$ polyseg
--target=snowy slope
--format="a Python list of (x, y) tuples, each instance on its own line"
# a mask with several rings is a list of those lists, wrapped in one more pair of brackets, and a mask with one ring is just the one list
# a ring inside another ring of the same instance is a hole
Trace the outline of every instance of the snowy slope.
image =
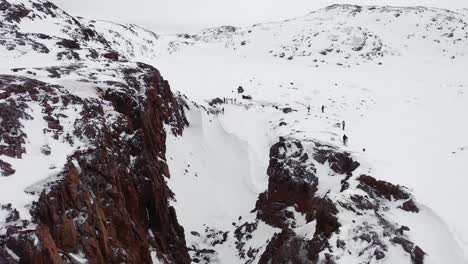
[[(430, 8), (364, 7), (336, 5), (314, 12), (306, 16), (278, 23), (264, 24), (243, 28), (220, 27), (207, 30), (195, 35), (161, 36), (159, 41), (161, 48), (153, 63), (163, 70), (176, 88), (198, 102), (217, 97), (237, 98), (238, 106), (224, 106), (226, 114), (209, 118), (213, 122), (205, 121), (202, 131), (210, 127), (218, 132), (192, 132), (207, 135), (225, 133), (226, 127), (235, 127), (229, 134), (242, 138), (248, 142), (247, 147), (257, 149), (259, 137), (274, 142), (279, 135), (302, 139), (317, 139), (337, 145), (358, 157), (359, 162), (367, 164), (373, 175), (384, 180), (405, 185), (413, 190), (419, 202), (430, 206), (443, 220), (429, 210), (424, 211), (433, 227), (419, 226), (424, 220), (407, 219), (414, 239), (430, 248), (434, 253), (428, 253), (428, 261), (459, 263), (466, 263), (462, 252), (467, 250), (468, 232), (466, 224), (468, 216), (463, 208), (466, 174), (463, 169), (468, 160), (465, 135), (468, 131), (468, 125), (464, 117), (468, 110), (466, 92), (467, 39), (466, 14)], [(239, 193), (242, 200), (254, 196), (247, 190), (240, 191), (235, 185), (251, 185), (266, 176), (263, 172), (245, 182), (245, 177), (237, 177), (238, 183), (215, 184), (219, 173), (218, 167), (206, 167), (211, 157), (197, 151), (201, 135), (191, 142), (184, 142), (186, 138), (169, 146), (170, 153), (174, 153), (173, 174), (189, 178), (193, 184), (186, 185), (177, 176), (172, 178), (171, 186), (175, 192), (179, 211), (194, 210), (207, 219), (222, 219), (237, 211), (231, 197)], [(220, 143), (232, 141), (227, 137), (214, 146), (224, 146), (217, 150), (236, 160), (243, 159), (246, 155), (226, 153), (228, 149), (234, 150), (246, 143)], [(202, 231), (193, 220), (193, 216), (181, 213), (181, 220), (186, 227), (193, 226), (194, 231)], [(179, 164), (182, 160), (193, 168), (205, 167), (196, 177)], [(223, 208), (214, 212), (197, 207), (212, 198), (214, 208)], [(242, 100), (237, 91), (239, 84), (253, 100)], [(298, 111), (286, 115), (272, 106), (291, 108)], [(342, 146), (341, 139), (343, 132), (351, 139), (347, 147)], [(443, 238), (447, 247), (436, 246), (433, 242)], [(264, 148), (262, 164), (267, 164), (268, 148)], [(345, 119), (347, 126), (345, 132), (336, 125)], [(225, 223), (212, 224), (223, 231)], [(326, 106), (325, 114), (320, 113), (321, 104)], [(311, 114), (307, 115), (307, 105), (311, 105)], [(246, 165), (238, 165), (238, 170), (242, 171)], [(198, 157), (195, 161), (184, 155)], [(257, 171), (262, 172), (264, 165), (260, 165)], [(237, 170), (227, 169), (231, 173), (237, 174)], [(230, 211), (219, 216), (227, 207)], [(267, 183), (263, 180), (263, 188), (267, 189)], [(181, 154), (181, 148), (186, 150), (187, 154)], [(285, 122), (287, 126), (279, 126), (280, 122)], [(177, 75), (183, 70), (186, 76)], [(230, 169), (230, 163), (222, 167)], [(246, 156), (261, 156), (251, 153)], [(249, 124), (251, 119), (255, 126)]]

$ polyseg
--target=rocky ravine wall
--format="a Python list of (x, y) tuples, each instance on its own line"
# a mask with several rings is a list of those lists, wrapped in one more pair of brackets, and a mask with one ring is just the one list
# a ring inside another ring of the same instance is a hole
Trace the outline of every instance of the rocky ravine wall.
[[(167, 203), (172, 194), (165, 183), (165, 177), (169, 177), (169, 171), (165, 159), (165, 123), (171, 124), (173, 133), (181, 134), (186, 122), (182, 108), (157, 70), (147, 65), (138, 63), (138, 67), (122, 69), (127, 85), (118, 84), (118, 89), (103, 90), (100, 99), (82, 98), (72, 95), (63, 87), (51, 85), (33, 79), (11, 76), (0, 76), (0, 93), (2, 113), (2, 138), (6, 138), (10, 129), (21, 130), (20, 119), (30, 119), (25, 110), (32, 104), (40, 105), (44, 119), (49, 123), (44, 133), (60, 136), (63, 132), (61, 110), (74, 106), (80, 106), (82, 110), (72, 129), (74, 135), (68, 135), (68, 141), (79, 140), (87, 142), (86, 147), (78, 150), (69, 158), (58, 182), (48, 184), (31, 210), (36, 229), (31, 227), (31, 223), (20, 219), (15, 209), (4, 205), (4, 209), (9, 211), (6, 235), (0, 237), (0, 263), (76, 263), (78, 255), (92, 263), (152, 263), (151, 250), (158, 253), (158, 258), (167, 263), (189, 263), (190, 259), (186, 248), (183, 228), (179, 225), (174, 208)], [(12, 141), (5, 153), (21, 157), (23, 139), (17, 142)], [(2, 169), (13, 174), (14, 168), (2, 161)], [(103, 108), (113, 106), (116, 113), (110, 116)], [(19, 259), (8, 253), (5, 248), (11, 250)]]
[[(404, 256), (408, 256), (406, 263), (423, 264), (425, 252), (408, 238), (405, 233), (411, 229), (388, 219), (387, 214), (393, 210), (402, 210), (415, 213), (419, 211), (411, 196), (403, 187), (375, 179), (366, 175), (355, 175), (354, 171), (361, 165), (348, 154), (334, 147), (315, 142), (280, 138), (279, 142), (273, 145), (270, 150), (270, 163), (268, 169), (269, 180), (268, 189), (260, 195), (256, 205), (257, 218), (282, 230), (279, 234), (274, 235), (260, 258), (258, 263), (347, 263), (340, 260), (350, 254), (354, 254), (354, 263), (374, 263), (380, 260), (390, 263), (386, 258), (390, 247), (397, 247)], [(319, 192), (321, 187), (320, 182), (326, 178), (335, 178), (338, 184), (325, 192)], [(299, 214), (305, 218), (308, 233), (305, 237), (296, 228)], [(319, 166), (325, 166), (326, 174), (318, 169)]]

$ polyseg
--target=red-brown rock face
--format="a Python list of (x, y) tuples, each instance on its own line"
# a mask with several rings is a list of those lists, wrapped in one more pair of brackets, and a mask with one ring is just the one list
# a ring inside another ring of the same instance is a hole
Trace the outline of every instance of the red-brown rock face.
[[(82, 99), (69, 94), (62, 88), (34, 81), (34, 88), (25, 86), (25, 92), (19, 95), (22, 101), (34, 101), (32, 94), (36, 94), (45, 112), (44, 120), (55, 120), (56, 126), (48, 129), (59, 135), (61, 130), (56, 128), (61, 125), (55, 111), (69, 104), (82, 106), (81, 116), (74, 124), (74, 137), (87, 142), (86, 147), (79, 150), (69, 157), (62, 174), (62, 179), (48, 186), (32, 209), (33, 221), (38, 227), (34, 230), (27, 230), (21, 226), (15, 225), (8, 230), (8, 236), (0, 240), (19, 257), (21, 263), (73, 263), (79, 255), (92, 263), (152, 263), (151, 251), (166, 263), (189, 263), (190, 259), (186, 248), (183, 228), (178, 224), (175, 210), (167, 203), (172, 195), (164, 179), (170, 175), (165, 160), (165, 131), (162, 125), (169, 124), (173, 133), (180, 134), (185, 125), (183, 110), (170, 90), (168, 83), (160, 76), (157, 70), (147, 65), (140, 64), (135, 68), (122, 69), (129, 83), (116, 89), (107, 89), (102, 96), (103, 100)], [(111, 105), (117, 113), (111, 117), (103, 110), (105, 104)], [(22, 154), (19, 148), (12, 142), (12, 152)], [(19, 81), (15, 77), (3, 78), (3, 85), (8, 86), (8, 79)], [(138, 82), (131, 82), (135, 76), (140, 76)], [(14, 98), (6, 92), (6, 101)], [(6, 256), (3, 261), (13, 261)], [(61, 100), (55, 100), (53, 96), (59, 96)], [(52, 108), (51, 100), (57, 101)], [(26, 84), (32, 81), (21, 79)]]
[[(273, 226), (281, 228), (282, 232), (274, 237), (260, 259), (260, 263), (283, 263), (289, 261), (297, 263), (317, 262), (319, 253), (326, 245), (331, 234), (337, 231), (340, 225), (336, 216), (337, 210), (333, 202), (326, 197), (318, 197), (316, 194), (319, 180), (316, 175), (316, 170), (313, 164), (307, 162), (309, 158), (300, 141), (286, 141), (282, 139), (272, 146), (270, 152), (270, 162), (268, 170), (269, 180), (268, 190), (260, 195), (256, 207), (258, 218)], [(317, 221), (314, 239), (308, 241), (298, 237), (290, 228), (290, 219), (295, 219), (287, 207), (294, 207), (296, 211), (304, 214), (307, 221)]]
[[(361, 247), (356, 258), (369, 261), (384, 259), (390, 245), (399, 245), (409, 256), (409, 261), (413, 263), (423, 263), (425, 252), (405, 236), (404, 232), (410, 229), (405, 226), (401, 226), (386, 219), (384, 211), (388, 210), (386, 203), (395, 202), (401, 210), (417, 212), (418, 210), (410, 195), (401, 187), (366, 176), (354, 177), (353, 171), (361, 165), (352, 159), (350, 155), (333, 147), (314, 142), (301, 142), (297, 140), (280, 138), (279, 142), (270, 148), (270, 163), (268, 168), (269, 182), (267, 191), (260, 195), (256, 205), (257, 219), (282, 230), (271, 238), (258, 263), (336, 263), (343, 255), (350, 254), (347, 243), (357, 243), (353, 247)], [(320, 181), (335, 181), (337, 186), (327, 185), (328, 191), (321, 190)], [(300, 214), (304, 218), (306, 224), (302, 223), (300, 230), (296, 229)], [(370, 224), (372, 218), (377, 220), (375, 224)], [(345, 232), (342, 234), (340, 229), (344, 226)], [(348, 231), (352, 234), (350, 239)]]
[[(114, 50), (111, 41), (48, 1), (32, 1), (28, 4), (16, 1), (0, 0), (0, 24), (3, 36), (0, 45), (14, 66), (22, 46), (37, 62), (43, 59), (33, 55), (47, 56), (44, 61), (57, 61), (51, 66), (11, 69), (11, 75), (0, 75), (0, 176), (10, 182), (21, 182), (30, 179), (18, 195), (32, 195), (34, 204), (22, 205), (3, 195), (0, 205), (0, 263), (76, 263), (83, 259), (90, 263), (150, 263), (156, 259), (169, 263), (190, 263), (185, 243), (183, 228), (178, 224), (175, 211), (168, 202), (172, 195), (164, 179), (170, 176), (165, 159), (165, 124), (171, 133), (181, 134), (186, 122), (181, 105), (171, 92), (168, 84), (152, 66), (134, 62)], [(20, 29), (23, 20), (40, 26), (45, 19), (61, 28), (56, 32), (45, 29), (42, 33), (23, 33)], [(18, 162), (27, 158), (38, 162), (29, 162), (30, 170), (24, 172)]]

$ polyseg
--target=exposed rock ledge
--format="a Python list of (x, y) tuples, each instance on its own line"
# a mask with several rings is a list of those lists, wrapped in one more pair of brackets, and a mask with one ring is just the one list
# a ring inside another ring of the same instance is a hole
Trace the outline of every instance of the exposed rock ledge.
[[(48, 127), (36, 128), (54, 139), (64, 140), (64, 144), (74, 146), (76, 141), (85, 142), (84, 147), (79, 147), (68, 159), (58, 181), (43, 183), (38, 200), (31, 209), (32, 220), (25, 220), (20, 217), (17, 210), (9, 205), (3, 205), (3, 210), (9, 211), (6, 226), (6, 233), (0, 236), (0, 263), (74, 263), (81, 257), (92, 263), (152, 263), (152, 253), (165, 262), (174, 263), (189, 263), (190, 259), (186, 248), (183, 228), (178, 223), (174, 208), (167, 203), (172, 194), (164, 179), (170, 175), (165, 160), (165, 123), (172, 125), (172, 133), (181, 134), (186, 122), (182, 108), (157, 70), (145, 64), (137, 64), (136, 68), (122, 68), (120, 72), (128, 83), (113, 84), (116, 89), (101, 90), (100, 98), (82, 98), (69, 93), (68, 89), (27, 78), (2, 75), (0, 81), (1, 137), (7, 144), (0, 149), (1, 154), (19, 158), (26, 154), (25, 143), (28, 136), (23, 130), (23, 122), (34, 118), (29, 114), (33, 106), (40, 108), (41, 115)], [(16, 168), (7, 162), (0, 160), (2, 174), (7, 176), (13, 174)], [(71, 109), (79, 109), (77, 117), (70, 127), (65, 126), (71, 117), (64, 114)]]
[[(257, 218), (275, 227), (279, 228), (283, 231), (274, 236), (261, 256), (259, 263), (334, 263), (347, 254), (356, 255), (354, 259), (368, 263), (385, 258), (390, 247), (400, 246), (409, 256), (408, 262), (418, 264), (423, 263), (425, 253), (403, 233), (410, 229), (386, 218), (390, 210), (403, 210), (417, 212), (418, 208), (411, 199), (411, 195), (402, 187), (364, 175), (353, 175), (353, 171), (361, 165), (347, 153), (341, 152), (336, 148), (311, 141), (302, 141), (280, 138), (279, 142), (272, 146), (270, 152), (270, 162), (268, 170), (269, 180), (268, 190), (261, 194), (256, 204)], [(320, 185), (321, 181), (331, 180), (339, 183), (325, 192)], [(329, 169), (317, 170), (318, 166), (324, 166)]]

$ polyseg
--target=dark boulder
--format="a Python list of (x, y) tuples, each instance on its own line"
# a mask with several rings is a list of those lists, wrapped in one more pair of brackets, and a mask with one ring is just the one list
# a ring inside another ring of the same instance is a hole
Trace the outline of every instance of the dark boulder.
[(75, 40), (63, 39), (56, 44), (66, 48), (74, 50), (75, 49), (80, 49), (80, 44)]
[(209, 102), (210, 107), (211, 106), (218, 105), (218, 104), (222, 104), (224, 103), (223, 99), (222, 99), (218, 97), (213, 99)]
[(7, 177), (12, 175), (17, 171), (12, 168), (11, 164), (7, 163), (0, 159), (0, 175), (3, 176)]
[(282, 109), (282, 112), (286, 114), (289, 113), (290, 113), (294, 110), (293, 109), (289, 107), (286, 107)]
[(367, 193), (371, 195), (376, 195), (384, 198), (388, 200), (396, 199), (398, 200), (409, 199), (409, 194), (403, 190), (400, 186), (397, 186), (385, 181), (376, 180), (376, 179), (370, 176), (365, 175), (361, 175), (358, 179), (360, 183), (357, 187), (367, 192)]
[(113, 51), (103, 54), (103, 58), (104, 57), (110, 60), (114, 61), (118, 61), (119, 59), (119, 54), (117, 52)]
[(399, 208), (408, 212), (412, 212), (417, 213), (419, 212), (419, 208), (416, 206), (415, 202), (411, 199), (409, 200), (404, 202)]

